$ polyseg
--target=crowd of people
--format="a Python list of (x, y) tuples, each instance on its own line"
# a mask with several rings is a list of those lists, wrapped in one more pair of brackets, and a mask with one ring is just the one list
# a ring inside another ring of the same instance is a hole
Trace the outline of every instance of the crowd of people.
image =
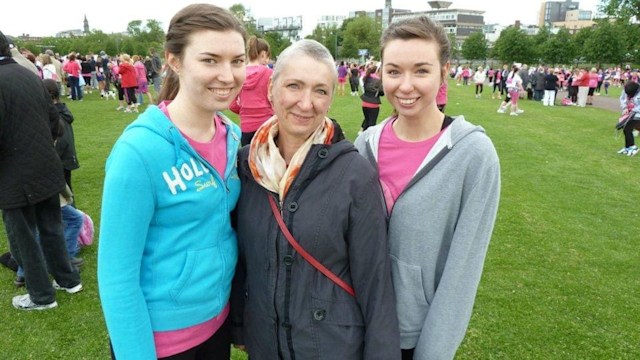
[(95, 91), (99, 92), (101, 97), (110, 97), (119, 99), (119, 106), (115, 109), (127, 112), (139, 112), (138, 107), (144, 103), (146, 97), (149, 104), (153, 104), (155, 100), (148, 86), (152, 84), (156, 94), (160, 93), (162, 81), (162, 61), (155, 48), (150, 48), (147, 56), (131, 55), (124, 53), (113, 56), (107, 55), (104, 51), (100, 51), (97, 55), (92, 52), (83, 55), (73, 52), (62, 56), (49, 49), (43, 53), (36, 55), (26, 49), (20, 49), (20, 53), (27, 62), (29, 67), (43, 80), (50, 79), (57, 83), (60, 96), (73, 101), (83, 101), (84, 94)]
[[(172, 17), (166, 37), (164, 65), (154, 48), (147, 55), (69, 54), (61, 58), (49, 50), (37, 56), (23, 54), (29, 63), (18, 64), (9, 40), (0, 32), (0, 100), (24, 97), (9, 111), (0, 112), (0, 188), (0, 203), (11, 252), (28, 293), (14, 297), (12, 306), (25, 310), (44, 310), (56, 307), (55, 290), (81, 292), (77, 238), (80, 218), (73, 202), (71, 172), (79, 167), (73, 146), (73, 115), (61, 100), (82, 101), (85, 92), (98, 91), (105, 97), (115, 86), (122, 111), (140, 113), (115, 142), (107, 160), (102, 201), (97, 275), (100, 299), (113, 359), (230, 359), (231, 345), (249, 354), (250, 359), (452, 359), (465, 336), (497, 214), (500, 195), (500, 162), (492, 142), (482, 127), (445, 113), (448, 80), (452, 76), (460, 86), (475, 84), (475, 98), (481, 98), (486, 85), (502, 101), (498, 113), (522, 114), (519, 99), (530, 91), (532, 98), (554, 107), (558, 89), (575, 87), (575, 104), (586, 107), (603, 86), (625, 86), (621, 100), (629, 115), (624, 134), (640, 123), (635, 117), (640, 101), (636, 73), (614, 70), (511, 67), (491, 68), (450, 67), (451, 46), (445, 29), (425, 16), (399, 20), (382, 32), (380, 62), (337, 64), (328, 50), (315, 40), (300, 40), (284, 50), (273, 64), (269, 42), (247, 34), (241, 22), (228, 10), (209, 4), (192, 4), (182, 9)], [(354, 143), (346, 140), (338, 120), (327, 116), (335, 96), (344, 96), (348, 80), (352, 96), (360, 96), (364, 120)], [(388, 99), (395, 112), (377, 124), (382, 95)], [(33, 170), (22, 178), (7, 175), (27, 162)], [(632, 139), (625, 136), (624, 155), (639, 152)], [(239, 114), (239, 126), (222, 114), (227, 109)], [(30, 147), (18, 142), (27, 135), (42, 146)], [(27, 119), (28, 129), (14, 124)], [(6, 146), (20, 146), (21, 151), (8, 151)], [(139, 109), (146, 97), (150, 106)]]
[[(575, 67), (551, 67), (542, 65), (529, 68), (527, 64), (515, 64), (518, 68), (518, 75), (522, 81), (522, 87), (519, 96), (536, 101), (542, 101), (545, 106), (552, 106), (558, 103), (556, 95), (560, 92), (567, 92), (566, 98), (560, 100), (561, 105), (572, 105), (582, 107), (593, 104), (593, 97), (603, 95), (608, 96), (610, 87), (622, 87), (630, 81), (638, 82), (639, 72), (629, 66), (623, 69), (619, 67), (599, 68)], [(491, 65), (487, 70), (480, 66), (474, 69), (469, 66), (460, 65), (451, 69), (450, 77), (454, 78), (457, 86), (469, 85), (469, 78), (474, 82), (476, 99), (481, 97), (485, 83), (491, 90), (493, 99), (499, 99), (503, 96), (508, 95), (509, 79), (512, 69), (507, 65), (495, 69)], [(552, 102), (550, 100), (551, 91), (555, 92)]]

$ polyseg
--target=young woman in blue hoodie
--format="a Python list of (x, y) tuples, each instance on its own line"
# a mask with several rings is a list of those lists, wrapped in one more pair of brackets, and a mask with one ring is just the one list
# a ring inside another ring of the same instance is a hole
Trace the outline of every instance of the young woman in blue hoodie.
[(437, 93), (449, 70), (450, 45), (446, 33), (441, 26), (424, 16), (394, 22), (383, 33), (381, 44), (382, 82), (385, 96), (395, 108), (395, 114), (378, 125), (370, 128), (357, 138), (355, 145), (377, 168), (389, 216), (388, 225), (392, 278), (395, 291), (403, 360), (416, 359), (452, 359), (465, 334), (470, 317), (497, 211), (500, 187), (500, 166), (494, 146), (481, 127), (473, 125), (460, 116), (452, 118), (439, 111), (436, 100)]
[(236, 205), (240, 188), (236, 167), (236, 158), (240, 136), (240, 129), (221, 114), (239, 93), (245, 78), (245, 31), (240, 23), (228, 10), (209, 4), (192, 4), (180, 10), (170, 22), (165, 44), (167, 71), (158, 106), (151, 106), (123, 132), (113, 148), (106, 165), (98, 257), (98, 278), (101, 302), (112, 346), (113, 356), (118, 359), (196, 358), (229, 359), (230, 347), (227, 319), (231, 282), (237, 260), (236, 234), (230, 223), (230, 213)]

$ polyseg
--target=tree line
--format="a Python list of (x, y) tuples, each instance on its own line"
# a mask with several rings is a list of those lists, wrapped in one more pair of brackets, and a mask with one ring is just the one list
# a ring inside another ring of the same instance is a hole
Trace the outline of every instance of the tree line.
[[(494, 44), (489, 44), (481, 32), (470, 34), (459, 49), (453, 46), (452, 57), (454, 61), (461, 60), (485, 62), (490, 58), (505, 63), (517, 62), (555, 64), (576, 64), (585, 63), (600, 65), (640, 64), (640, 27), (634, 19), (640, 19), (640, 0), (604, 0), (600, 6), (600, 10), (615, 20), (600, 19), (594, 27), (581, 29), (574, 35), (564, 28), (553, 34), (549, 28), (541, 28), (536, 35), (529, 36), (521, 29), (511, 26), (504, 29)], [(33, 42), (17, 42), (19, 47), (24, 47), (36, 54), (51, 49), (63, 55), (74, 51), (84, 54), (91, 52), (96, 53), (103, 50), (108, 54), (128, 53), (145, 55), (150, 47), (162, 49), (165, 34), (159, 21), (150, 19), (145, 22), (138, 20), (131, 21), (127, 27), (127, 34), (107, 34), (99, 30), (93, 31), (80, 37), (59, 38), (49, 37)], [(379, 59), (379, 41), (382, 30), (381, 24), (366, 15), (345, 20), (340, 27), (327, 27), (317, 26), (307, 38), (316, 40), (329, 49), (336, 59), (348, 59), (359, 58), (359, 49), (366, 49), (369, 55)], [(276, 31), (263, 31), (256, 26), (256, 20), (248, 16), (248, 11), (243, 4), (234, 4), (228, 9), (243, 23), (249, 34), (264, 38), (270, 43), (273, 57), (277, 57), (292, 42)], [(452, 44), (456, 43), (455, 35), (450, 36)]]

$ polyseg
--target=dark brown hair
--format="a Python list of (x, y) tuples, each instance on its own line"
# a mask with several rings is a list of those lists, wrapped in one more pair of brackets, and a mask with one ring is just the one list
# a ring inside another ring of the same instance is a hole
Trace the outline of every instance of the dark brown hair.
[[(404, 19), (391, 23), (383, 33), (381, 37), (381, 60), (384, 64), (384, 51), (387, 44), (393, 40), (407, 40), (418, 39), (436, 42), (439, 48), (439, 57), (441, 68), (444, 69), (444, 67), (449, 61), (451, 53), (451, 46), (447, 35), (442, 26), (425, 16), (419, 16)], [(443, 78), (447, 74), (442, 74)]]
[(251, 62), (257, 59), (262, 51), (266, 51), (267, 56), (270, 56), (270, 45), (265, 39), (259, 38), (255, 36), (251, 36), (248, 41), (247, 50), (247, 54)]
[[(172, 18), (166, 35), (164, 48), (165, 52), (175, 54), (179, 59), (183, 59), (185, 49), (189, 43), (191, 35), (196, 32), (204, 30), (223, 31), (235, 31), (241, 34), (245, 42), (247, 37), (245, 29), (237, 18), (229, 10), (210, 4), (191, 4), (178, 11)], [(173, 100), (177, 94), (180, 87), (178, 75), (169, 67), (166, 67), (166, 76), (164, 79), (162, 89), (158, 98), (158, 102), (165, 100)]]

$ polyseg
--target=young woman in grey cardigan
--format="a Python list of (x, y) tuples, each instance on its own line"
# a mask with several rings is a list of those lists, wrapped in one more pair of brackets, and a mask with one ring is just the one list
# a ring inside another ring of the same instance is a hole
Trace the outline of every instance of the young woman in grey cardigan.
[(382, 82), (385, 94), (397, 113), (359, 136), (355, 144), (358, 150), (377, 167), (387, 206), (392, 278), (396, 295), (403, 359), (452, 359), (466, 332), (497, 212), (500, 188), (500, 166), (494, 146), (481, 127), (472, 125), (462, 117), (452, 118), (441, 113), (436, 106), (436, 94), (449, 69), (449, 41), (441, 27), (424, 16), (392, 23), (382, 36)]

